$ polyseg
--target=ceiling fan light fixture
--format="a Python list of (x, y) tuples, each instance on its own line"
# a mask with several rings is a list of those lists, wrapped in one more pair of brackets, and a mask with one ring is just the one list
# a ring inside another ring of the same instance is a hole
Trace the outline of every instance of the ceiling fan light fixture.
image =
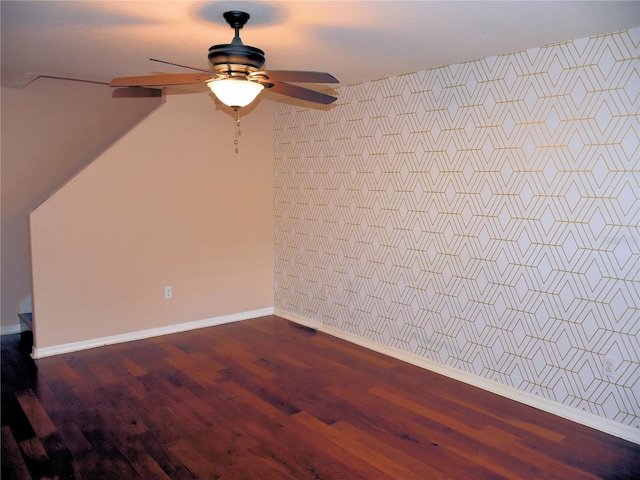
[(240, 108), (250, 104), (265, 87), (259, 83), (244, 79), (227, 78), (208, 82), (208, 86), (217, 98), (226, 105), (233, 108)]

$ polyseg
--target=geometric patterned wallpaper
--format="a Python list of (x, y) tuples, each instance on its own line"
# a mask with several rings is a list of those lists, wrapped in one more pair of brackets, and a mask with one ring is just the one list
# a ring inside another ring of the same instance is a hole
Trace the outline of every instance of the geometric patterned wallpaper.
[[(324, 111), (291, 104), (274, 103), (274, 233), (275, 307), (389, 346), (639, 429), (640, 424), (640, 28), (633, 29), (340, 88), (336, 108)], [(604, 357), (613, 356), (619, 362), (612, 378), (602, 374)]]

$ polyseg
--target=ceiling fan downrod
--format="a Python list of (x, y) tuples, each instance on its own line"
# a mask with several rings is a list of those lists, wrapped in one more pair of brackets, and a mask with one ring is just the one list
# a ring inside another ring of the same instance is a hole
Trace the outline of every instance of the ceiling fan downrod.
[(229, 11), (222, 14), (227, 22), (235, 31), (235, 35), (231, 43), (233, 45), (241, 45), (243, 44), (239, 34), (240, 29), (246, 24), (250, 17), (248, 13), (240, 11)]

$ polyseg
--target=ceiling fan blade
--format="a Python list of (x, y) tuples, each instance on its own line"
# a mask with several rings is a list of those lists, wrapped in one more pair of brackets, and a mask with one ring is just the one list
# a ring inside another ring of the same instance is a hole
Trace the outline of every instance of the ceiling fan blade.
[(267, 71), (263, 71), (257, 72), (253, 75), (266, 76), (268, 80), (277, 81), (299, 83), (340, 83), (337, 79), (330, 74), (325, 72), (302, 71), (284, 70), (271, 70)]
[(202, 68), (194, 67), (175, 63), (158, 59), (152, 58), (148, 60), (152, 61), (178, 67), (183, 68), (189, 69), (202, 72), (205, 73), (210, 73), (210, 70), (206, 70)]
[(336, 97), (309, 89), (286, 83), (275, 81), (277, 82), (271, 82), (265, 83), (265, 87), (271, 88), (270, 90), (283, 95), (307, 101), (327, 105), (332, 103), (338, 99)]
[(127, 87), (123, 88), (118, 88), (113, 91), (112, 98), (134, 98), (157, 97), (162, 97), (162, 89), (156, 88), (134, 87)]
[(209, 81), (213, 78), (213, 74), (192, 74), (161, 74), (144, 76), (126, 77), (121, 77), (115, 78), (111, 81), (110, 86), (115, 87), (152, 86), (163, 86), (180, 85), (202, 83)]

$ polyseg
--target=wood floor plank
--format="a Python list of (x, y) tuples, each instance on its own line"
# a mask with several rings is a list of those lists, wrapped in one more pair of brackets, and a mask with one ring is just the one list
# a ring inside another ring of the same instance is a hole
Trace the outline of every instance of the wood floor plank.
[[(392, 478), (402, 480), (408, 480), (412, 479), (419, 480), (425, 478), (423, 474), (409, 470), (402, 463), (394, 461), (388, 456), (363, 442), (359, 435), (355, 435), (349, 431), (344, 432), (331, 426), (327, 425), (304, 412), (300, 412), (295, 418), (308, 427), (313, 429), (319, 434), (358, 457), (365, 460), (373, 466), (386, 474)], [(443, 478), (445, 477), (433, 469), (428, 478)], [(339, 423), (333, 425), (339, 425)]]
[(76, 477), (81, 479), (88, 480), (98, 479), (111, 480), (131, 479), (132, 480), (143, 479), (131, 465), (120, 451), (112, 445), (107, 442), (94, 439), (95, 444), (101, 447), (82, 455), (79, 459), (80, 466), (78, 468)]
[(87, 366), (90, 373), (94, 376), (101, 386), (115, 383), (118, 378), (114, 373), (112, 369), (112, 365), (108, 365), (99, 363), (95, 363)]
[(491, 479), (530, 480), (574, 479), (633, 480), (640, 478), (640, 446), (532, 408), (273, 316), (35, 360), (19, 350), (19, 337), (2, 336), (2, 478), (173, 479), (213, 478), (230, 479), (360, 480), (401, 478), (482, 480)]
[(10, 426), (3, 426), (1, 430), (1, 436), (0, 449), (2, 461), (2, 473), (0, 477), (10, 479), (25, 479), (30, 478), (30, 472), (25, 462), (19, 446), (10, 430)]
[(40, 401), (41, 405), (46, 406), (46, 412), (53, 424), (57, 426), (60, 423), (64, 423), (68, 416), (68, 406), (61, 402), (48, 383), (43, 381), (38, 384), (37, 389), (37, 395)]
[[(291, 419), (297, 419), (297, 414), (289, 415), (231, 381), (224, 384), (240, 399), (245, 401), (262, 414), (276, 422), (275, 427), (279, 425), (286, 425), (286, 430), (291, 430), (299, 439), (292, 445), (297, 445), (304, 441), (312, 451), (323, 451), (331, 460), (326, 468), (331, 468), (337, 476), (322, 477), (319, 478), (347, 478), (351, 480), (363, 479), (382, 478), (379, 470), (373, 468), (370, 464), (340, 447), (322, 440), (317, 434), (313, 428), (300, 428)], [(348, 465), (346, 472), (342, 472), (340, 465)], [(249, 429), (255, 432), (257, 427), (250, 424)], [(285, 448), (291, 448), (291, 444), (287, 443)], [(257, 417), (251, 416), (257, 420), (253, 423), (260, 421)]]
[(223, 355), (233, 359), (233, 363), (236, 363), (257, 375), (268, 380), (272, 380), (276, 377), (274, 373), (260, 365), (259, 358), (250, 352), (245, 350), (231, 342), (227, 344), (219, 346), (216, 350)]
[(78, 426), (72, 420), (57, 426), (58, 431), (65, 443), (67, 447), (73, 455), (78, 455), (84, 452), (91, 450), (92, 446), (84, 436)]
[(218, 460), (211, 454), (205, 451), (202, 445), (195, 446), (184, 438), (180, 438), (168, 445), (169, 452), (191, 472), (195, 478), (215, 478), (219, 475), (217, 471)]
[(319, 345), (323, 348), (331, 350), (334, 358), (363, 361), (365, 365), (372, 365), (380, 369), (394, 368), (396, 364), (371, 351), (359, 346), (351, 344), (341, 340), (337, 341), (326, 336), (318, 336), (313, 339), (311, 343)]
[(39, 438), (43, 438), (55, 432), (56, 428), (45, 410), (42, 406), (39, 399), (31, 389), (25, 391), (16, 393), (16, 397), (28, 419), (36, 434)]
[(313, 368), (307, 363), (304, 363), (297, 359), (291, 356), (281, 352), (276, 354), (276, 357), (289, 365), (300, 368), (309, 369)]
[[(161, 473), (154, 473), (157, 467), (172, 480), (190, 480), (194, 478), (193, 474), (180, 462), (172, 455), (168, 448), (177, 438), (170, 441), (164, 441), (164, 438), (159, 438), (156, 433), (149, 431), (135, 437), (122, 449), (127, 459), (129, 458), (136, 471), (143, 479), (152, 478), (165, 478)], [(137, 460), (141, 455), (149, 458), (143, 458), (140, 464)]]
[(204, 386), (214, 386), (218, 383), (217, 381), (221, 376), (218, 372), (226, 367), (201, 354), (195, 353), (191, 353), (180, 356), (172, 356), (166, 359), (167, 363), (180, 370), (197, 383)]
[(48, 462), (47, 454), (39, 439), (34, 437), (34, 438), (24, 440), (19, 443), (19, 446), (30, 468), (37, 466), (37, 471), (42, 471), (46, 468), (45, 466)]
[(394, 404), (409, 410), (424, 417), (440, 423), (445, 426), (483, 443), (493, 446), (499, 445), (501, 441), (500, 438), (496, 438), (489, 432), (485, 432), (470, 425), (452, 418), (445, 412), (440, 411), (415, 402), (379, 386), (376, 386), (369, 389), (370, 392), (383, 398)]
[(544, 473), (545, 479), (554, 480), (563, 480), (566, 478), (583, 478), (586, 480), (596, 480), (599, 478), (597, 475), (577, 469), (562, 463), (547, 455), (542, 454), (531, 448), (519, 442), (513, 442), (503, 446), (503, 450), (508, 454), (522, 459), (526, 459), (537, 466)]
[[(451, 428), (438, 424), (440, 428), (433, 428), (418, 421), (414, 418), (410, 420), (407, 416), (407, 411), (390, 408), (384, 400), (368, 391), (340, 388), (336, 393), (344, 398), (348, 398), (356, 410), (348, 412), (345, 416), (356, 427), (366, 429), (379, 440), (390, 445), (408, 455), (418, 457), (430, 465), (437, 464), (440, 472), (450, 478), (490, 478), (496, 475), (510, 478), (508, 469), (497, 469), (483, 461), (478, 461), (478, 451), (491, 451), (495, 454), (495, 449), (487, 444), (470, 438), (457, 431), (453, 434)], [(450, 444), (465, 445), (467, 449), (450, 448)], [(337, 390), (332, 385), (331, 390)]]
[(151, 456), (145, 453), (137, 456), (132, 456), (132, 464), (137, 473), (139, 474), (142, 479), (155, 480), (171, 480), (167, 473), (163, 470)]
[(492, 404), (486, 405), (474, 400), (478, 399), (477, 395), (471, 398), (461, 397), (460, 395), (456, 395), (452, 392), (441, 391), (437, 393), (449, 404), (459, 405), (466, 408), (470, 408), (476, 411), (481, 412), (486, 416), (492, 418), (496, 421), (502, 423), (507, 423), (520, 429), (525, 430), (538, 436), (546, 438), (554, 442), (560, 442), (566, 438), (566, 435), (550, 428), (524, 421), (519, 416), (511, 417), (509, 409), (502, 408), (503, 405), (509, 405), (504, 399), (500, 399), (500, 408), (496, 407), (495, 400)]
[(143, 369), (137, 364), (127, 356), (123, 355), (121, 361), (123, 366), (127, 371), (131, 375), (135, 377), (144, 375), (148, 372)]
[[(297, 422), (297, 414), (292, 416), (287, 424), (286, 429), (294, 433), (297, 437), (295, 444), (299, 448), (313, 452), (317, 459), (313, 467), (308, 472), (316, 474), (315, 478), (361, 480), (377, 478), (391, 478), (386, 476), (381, 477), (382, 473), (373, 467), (366, 461), (356, 456), (334, 443), (325, 441), (313, 428), (309, 428), (301, 422)], [(285, 449), (290, 445), (284, 444)], [(251, 428), (255, 432), (255, 425)]]

